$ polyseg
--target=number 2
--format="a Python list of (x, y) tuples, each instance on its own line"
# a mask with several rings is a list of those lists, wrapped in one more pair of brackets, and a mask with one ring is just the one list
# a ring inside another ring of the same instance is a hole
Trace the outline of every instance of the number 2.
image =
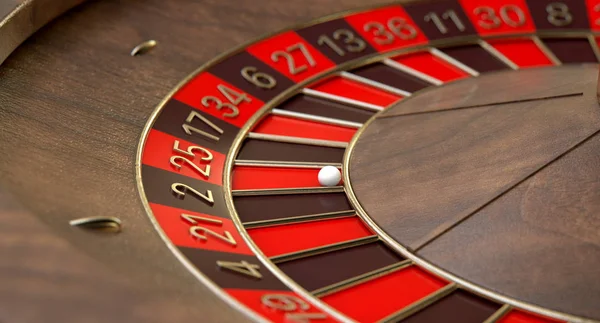
[(207, 193), (205, 194), (200, 193), (199, 191), (185, 184), (179, 183), (175, 183), (171, 185), (171, 190), (177, 197), (181, 199), (185, 198), (187, 191), (191, 192), (196, 198), (204, 200), (208, 204), (212, 206), (214, 204), (214, 200), (213, 195), (211, 190), (207, 190)]

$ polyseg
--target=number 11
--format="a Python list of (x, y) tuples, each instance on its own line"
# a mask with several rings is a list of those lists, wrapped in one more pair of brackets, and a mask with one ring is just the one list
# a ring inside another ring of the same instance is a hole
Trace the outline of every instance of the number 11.
[(431, 12), (424, 16), (424, 20), (427, 22), (433, 22), (442, 34), (447, 34), (449, 30), (445, 23), (441, 20), (446, 20), (450, 19), (456, 26), (460, 32), (467, 30), (465, 26), (454, 10), (447, 10), (442, 14), (442, 18), (440, 18), (438, 14), (434, 12)]

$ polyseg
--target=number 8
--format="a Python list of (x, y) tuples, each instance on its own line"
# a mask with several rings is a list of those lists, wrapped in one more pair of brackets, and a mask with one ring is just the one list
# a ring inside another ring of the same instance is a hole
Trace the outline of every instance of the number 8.
[(573, 17), (569, 10), (569, 7), (564, 3), (558, 2), (550, 3), (546, 8), (548, 15), (547, 20), (553, 25), (558, 27), (562, 27), (570, 25), (573, 21)]

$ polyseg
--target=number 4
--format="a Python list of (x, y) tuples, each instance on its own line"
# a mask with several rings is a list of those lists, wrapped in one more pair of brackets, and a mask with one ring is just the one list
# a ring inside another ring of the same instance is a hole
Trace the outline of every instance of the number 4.
[(260, 265), (251, 264), (245, 261), (237, 262), (217, 261), (217, 265), (222, 268), (223, 268), (239, 273), (255, 278), (260, 279), (262, 278), (262, 274), (259, 271)]

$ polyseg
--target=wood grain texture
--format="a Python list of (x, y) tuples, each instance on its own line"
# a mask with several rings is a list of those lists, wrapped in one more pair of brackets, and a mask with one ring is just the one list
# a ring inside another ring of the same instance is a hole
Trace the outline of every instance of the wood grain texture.
[[(156, 293), (142, 293), (128, 283), (128, 277), (109, 269), (109, 266), (91, 258), (63, 239), (26, 210), (4, 190), (0, 188), (0, 288), (0, 322), (80, 322), (89, 323), (113, 321), (132, 322), (166, 322), (179, 317), (179, 312), (186, 311), (184, 303), (174, 301), (164, 302), (163, 295)], [(88, 233), (72, 228), (73, 234), (85, 237)]]
[(600, 283), (598, 276), (600, 269), (600, 181), (600, 136), (596, 136), (573, 151), (483, 210), (421, 250), (418, 254), (439, 266), (478, 285), (511, 297), (545, 307), (600, 321)]
[[(216, 1), (103, 0), (90, 2), (74, 9), (38, 32), (15, 51), (0, 68), (0, 181), (47, 229), (48, 234), (62, 239), (62, 245), (22, 245), (34, 255), (61, 249), (64, 253), (80, 252), (107, 266), (115, 275), (127, 280), (133, 290), (156, 298), (149, 302), (136, 303), (134, 297), (114, 298), (112, 303), (97, 308), (79, 307), (81, 318), (87, 311), (91, 316), (109, 306), (129, 306), (130, 311), (139, 313), (139, 320), (154, 321), (154, 316), (163, 321), (242, 322), (244, 318), (207, 290), (171, 254), (151, 225), (142, 207), (135, 184), (135, 153), (142, 129), (152, 110), (177, 83), (203, 63), (225, 50), (266, 33), (328, 14), (364, 5), (362, 0), (259, 1)], [(79, 321), (69, 317), (72, 303), (52, 301), (56, 297), (86, 296), (76, 289), (56, 289), (55, 285), (32, 284), (20, 279), (21, 292), (11, 305), (1, 309), (0, 322), (26, 322)], [(121, 234), (109, 238), (73, 230), (68, 224), (69, 220), (86, 216), (116, 216), (122, 219), (125, 228)], [(77, 280), (68, 261), (51, 257), (34, 266), (45, 264), (54, 268), (46, 279)], [(30, 225), (22, 223), (18, 213), (8, 212), (2, 217), (3, 226), (10, 227), (15, 237), (26, 236), (31, 232)], [(128, 55), (134, 46), (148, 39), (158, 40), (158, 46), (147, 55), (133, 58)], [(120, 311), (106, 311), (105, 321), (135, 321), (136, 317), (122, 315)], [(35, 272), (29, 261), (14, 264), (11, 272)], [(0, 239), (0, 251), (24, 242)], [(54, 303), (56, 316), (34, 309)], [(10, 297), (15, 291), (0, 289), (0, 300)], [(32, 309), (25, 319), (19, 310), (26, 307)]]
[(0, 2), (0, 64), (5, 60), (12, 51), (36, 31), (50, 21), (71, 8), (83, 2), (85, 0), (4, 0)]
[(406, 100), (392, 109), (388, 109), (381, 114), (380, 118), (389, 118), (403, 115), (420, 114), (451, 109), (465, 108), (503, 102), (524, 101), (541, 98), (575, 94), (583, 92), (585, 84), (592, 81), (592, 73), (590, 72), (586, 79), (578, 79), (578, 70), (569, 67), (564, 68), (548, 68), (541, 72), (534, 70), (523, 70), (518, 73), (506, 72), (498, 72), (474, 79), (466, 79), (462, 81), (454, 82), (438, 88), (431, 88), (425, 89), (426, 95), (415, 94), (410, 100)]
[[(368, 215), (393, 238), (408, 248), (417, 249), (461, 221), (493, 199), (600, 128), (600, 113), (596, 99), (597, 68), (593, 66), (553, 68), (491, 74), (450, 84), (438, 89), (427, 90), (392, 107), (368, 126), (357, 142), (350, 163), (350, 177), (355, 194)], [(585, 92), (584, 96), (579, 96), (512, 104), (452, 110), (453, 108), (578, 92)], [(531, 89), (531, 94), (520, 93), (520, 88)], [(527, 79), (532, 85), (526, 87)]]
[[(370, 217), (395, 240), (447, 271), (487, 289), (512, 298), (573, 315), (600, 320), (600, 284), (597, 279), (600, 262), (600, 214), (600, 153), (600, 110), (596, 95), (597, 65), (574, 65), (554, 68), (492, 74), (448, 85), (400, 102), (368, 126), (358, 141), (351, 159), (350, 176), (356, 196)], [(568, 97), (450, 110), (454, 108), (570, 93), (584, 93)]]

